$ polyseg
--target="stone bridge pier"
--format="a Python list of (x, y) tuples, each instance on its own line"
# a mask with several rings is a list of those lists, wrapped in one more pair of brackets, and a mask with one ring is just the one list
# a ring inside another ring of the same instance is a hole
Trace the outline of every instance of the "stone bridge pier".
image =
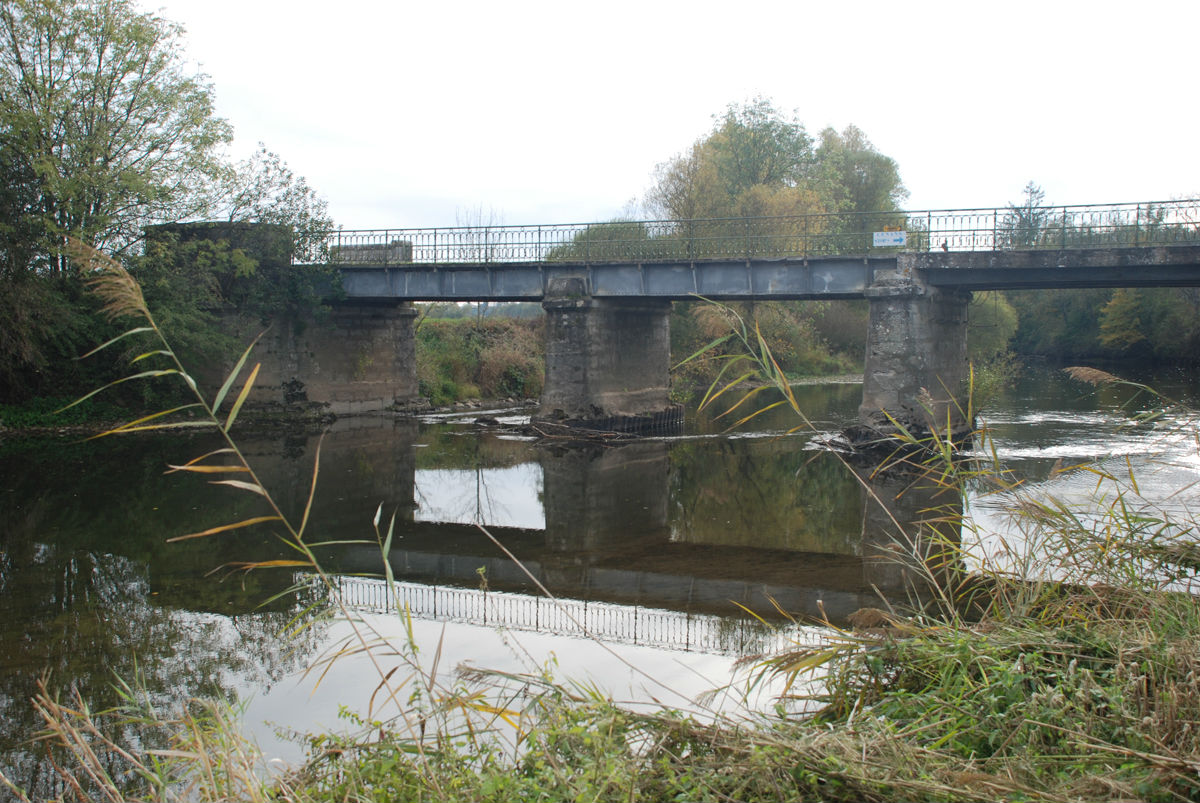
[(896, 271), (879, 272), (864, 294), (870, 301), (869, 329), (864, 369), (863, 398), (859, 410), (859, 425), (848, 432), (852, 440), (865, 441), (896, 435), (899, 427), (920, 438), (934, 431), (954, 437), (966, 436), (972, 425), (968, 412), (967, 313), (971, 292), (940, 290), (922, 282), (902, 255)]
[(546, 312), (545, 384), (536, 420), (581, 427), (621, 431), (637, 431), (678, 426), (682, 419), (681, 409), (669, 401), (670, 336), (669, 331), (670, 300), (655, 299), (603, 299), (591, 297), (585, 276), (551, 278), (543, 305)]

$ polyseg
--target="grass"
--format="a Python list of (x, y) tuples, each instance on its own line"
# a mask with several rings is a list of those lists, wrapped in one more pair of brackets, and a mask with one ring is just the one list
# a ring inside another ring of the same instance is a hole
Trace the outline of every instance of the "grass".
[[(1089, 465), (1063, 468), (1093, 476), (1098, 493), (1085, 511), (1033, 494), (991, 459), (965, 459), (937, 432), (903, 444), (873, 470), (904, 478), (908, 492), (930, 491), (924, 528), (899, 540), (893, 559), (905, 561), (914, 580), (912, 605), (860, 610), (851, 629), (828, 628), (826, 641), (752, 659), (752, 689), (779, 682), (784, 691), (770, 710), (729, 714), (628, 709), (592, 689), (558, 681), (547, 672), (519, 675), (445, 670), (439, 645), (416, 645), (407, 610), (395, 611), (409, 635), (392, 644), (337, 599), (335, 584), (321, 570), (305, 511), (296, 523), (280, 514), (211, 527), (186, 538), (224, 537), (248, 526), (279, 529), (296, 558), (247, 568), (302, 567), (323, 583), (334, 606), (326, 613), (350, 623), (352, 635), (309, 668), (316, 684), (332, 663), (361, 655), (376, 666), (377, 680), (364, 715), (348, 717), (350, 735), (310, 734), (307, 762), (284, 776), (267, 775), (261, 755), (241, 739), (235, 711), (200, 700), (177, 717), (157, 713), (135, 686), (123, 687), (123, 704), (105, 712), (90, 712), (85, 701), (44, 687), (35, 702), (66, 800), (575, 801), (1196, 800), (1200, 796), (1200, 607), (1186, 585), (1199, 561), (1194, 525), (1142, 498), (1135, 474)], [(144, 359), (162, 364), (137, 375), (174, 375), (196, 393), (194, 424), (214, 428), (228, 440), (225, 448), (174, 467), (271, 500), (228, 433), (255, 371), (244, 358), (212, 401), (201, 395), (167, 342)], [(740, 424), (758, 415), (757, 400), (792, 407), (802, 427), (805, 419), (763, 336), (741, 323), (727, 338), (705, 404), (730, 400), (725, 420)], [(158, 331), (135, 286), (118, 266), (95, 254), (84, 255), (110, 308)], [(959, 499), (967, 487), (1003, 498), (1014, 525), (1002, 534), (975, 532), (969, 510), (937, 499)], [(373, 534), (386, 575), (392, 530), (380, 509)], [(178, 411), (114, 428), (120, 434), (165, 425)], [(1117, 378), (1089, 369), (1074, 372), (1079, 380), (1104, 384)], [(752, 377), (771, 384), (744, 393), (736, 388)], [(234, 394), (239, 375), (247, 369), (251, 378)], [(5, 778), (15, 797), (28, 799)]]

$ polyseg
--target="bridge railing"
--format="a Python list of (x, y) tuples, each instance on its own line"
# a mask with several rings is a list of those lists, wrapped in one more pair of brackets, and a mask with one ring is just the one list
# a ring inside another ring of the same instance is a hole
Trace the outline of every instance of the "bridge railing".
[[(668, 262), (768, 258), (799, 258), (935, 250), (965, 251), (1140, 246), (1200, 242), (1200, 199), (1099, 205), (988, 208), (683, 220), (619, 220), (599, 223), (336, 231), (325, 236), (316, 252), (297, 258), (345, 266), (462, 265), (547, 262), (612, 263)], [(896, 241), (876, 238), (876, 232), (903, 233), (903, 245), (875, 243)]]
[(407, 610), (415, 619), (466, 623), (513, 630), (580, 637), (593, 636), (603, 641), (686, 651), (741, 656), (776, 650), (805, 637), (804, 633), (784, 623), (777, 627), (749, 617), (735, 618), (585, 600), (557, 599), (507, 592), (446, 586), (433, 586), (401, 581), (390, 584), (379, 579), (344, 576), (334, 578), (333, 592), (351, 610), (387, 614)]

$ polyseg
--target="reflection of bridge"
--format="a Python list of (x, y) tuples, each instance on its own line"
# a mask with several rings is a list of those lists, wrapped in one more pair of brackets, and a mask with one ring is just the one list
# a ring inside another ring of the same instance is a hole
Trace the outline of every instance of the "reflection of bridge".
[[(776, 606), (803, 621), (827, 618), (841, 625), (858, 608), (880, 606), (881, 595), (899, 607), (922, 596), (927, 581), (913, 564), (897, 562), (894, 519), (919, 541), (922, 528), (914, 522), (947, 503), (909, 485), (910, 480), (880, 480), (873, 486), (888, 509), (866, 504), (862, 487), (835, 460), (822, 461), (794, 450), (773, 459), (758, 449), (738, 450), (745, 457), (728, 462), (716, 453), (698, 461), (688, 443), (674, 460), (669, 442), (646, 439), (605, 447), (548, 448), (523, 445), (525, 460), (536, 460), (542, 482), (532, 478), (529, 493), (544, 512), (544, 528), (507, 527), (485, 507), (459, 511), (457, 523), (447, 523), (445, 510), (430, 499), (413, 506), (422, 471), (417, 467), (416, 424), (395, 434), (364, 426), (374, 420), (390, 430), (392, 422), (380, 419), (346, 419), (322, 441), (322, 491), (311, 513), (310, 528), (336, 541), (369, 525), (370, 513), (383, 500), (385, 515), (398, 510), (388, 560), (395, 578), (411, 583), (468, 588), (479, 585), (481, 568), (491, 590), (532, 594), (530, 575), (557, 597), (676, 612), (679, 617), (739, 615), (743, 607), (768, 618), (779, 618)], [(383, 570), (379, 545), (343, 543), (322, 553), (322, 564), (334, 575), (374, 575)], [(267, 484), (302, 488), (285, 464), (254, 455)], [(473, 456), (480, 467), (497, 458), (508, 467), (517, 456), (506, 448), (498, 453), (489, 448)], [(517, 565), (472, 522), (487, 522), (487, 531), (521, 562)], [(769, 464), (769, 469), (745, 475), (747, 461)], [(478, 443), (512, 444), (483, 434)], [(742, 477), (746, 492), (733, 490), (734, 477)], [(485, 488), (489, 482), (484, 471), (474, 475)], [(304, 504), (300, 498), (285, 500), (287, 508)], [(296, 463), (306, 471), (309, 460), (298, 456)], [(704, 490), (723, 485), (715, 496)]]
[(386, 581), (342, 576), (336, 578), (335, 591), (349, 609), (393, 615), (407, 609), (415, 619), (455, 622), (546, 634), (596, 638), (603, 641), (688, 651), (741, 656), (777, 650), (804, 637), (800, 629), (785, 625), (771, 626), (749, 618), (734, 618), (574, 599), (556, 599), (498, 591), (397, 582), (389, 586)]
[(967, 374), (966, 343), (967, 308), (971, 290), (1072, 287), (1200, 286), (1200, 200), (1158, 203), (677, 221), (629, 221), (578, 225), (502, 226), (336, 232), (315, 252), (298, 258), (337, 265), (345, 292), (343, 335), (323, 374), (345, 373), (324, 392), (332, 402), (370, 392), (380, 404), (412, 400), (417, 394), (410, 301), (540, 300), (547, 312), (546, 378), (539, 418), (585, 424), (658, 421), (669, 409), (669, 303), (699, 296), (720, 300), (823, 299), (867, 298), (871, 306), (861, 422), (884, 432), (895, 421), (916, 432), (948, 419), (962, 427), (960, 394)]

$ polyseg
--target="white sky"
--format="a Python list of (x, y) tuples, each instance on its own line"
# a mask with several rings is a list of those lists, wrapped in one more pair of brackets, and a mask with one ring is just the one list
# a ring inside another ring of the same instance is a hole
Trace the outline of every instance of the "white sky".
[(1195, 96), (1200, 5), (1196, 0), (955, 2), (783, 1), (604, 2), (296, 0), (141, 0), (144, 6), (186, 26), (188, 55), (213, 79), (219, 111), (237, 130), (236, 156), (246, 156), (260, 140), (327, 197), (334, 220), (347, 228), (455, 225), (481, 215), (508, 224), (593, 221), (614, 217), (651, 185), (654, 168), (708, 133), (715, 113), (760, 94), (798, 117), (812, 134), (853, 123), (899, 165), (914, 209), (1002, 205), (1018, 199), (1027, 180), (1040, 183), (1050, 202), (1067, 204), (1154, 200), (1200, 194), (1194, 151), (1200, 108)]

